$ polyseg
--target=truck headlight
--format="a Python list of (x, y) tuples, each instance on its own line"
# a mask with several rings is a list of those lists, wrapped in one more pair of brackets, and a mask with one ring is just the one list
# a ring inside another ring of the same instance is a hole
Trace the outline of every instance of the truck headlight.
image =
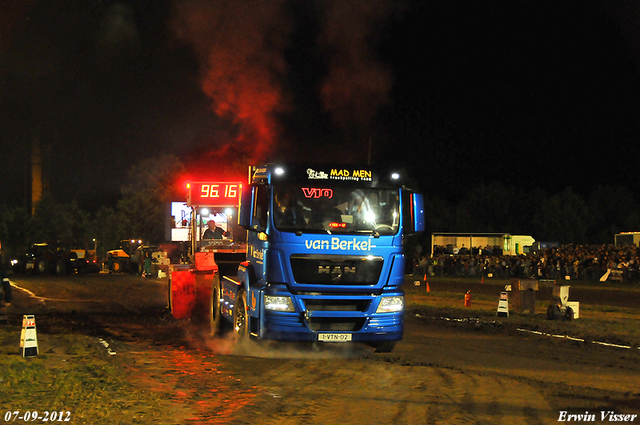
[(296, 312), (292, 302), (290, 297), (286, 296), (277, 296), (265, 295), (264, 298), (265, 309), (268, 310), (278, 311), (285, 312)]
[(391, 297), (384, 297), (382, 298), (378, 307), (375, 313), (396, 312), (403, 311), (404, 301), (404, 297), (400, 296), (393, 296)]

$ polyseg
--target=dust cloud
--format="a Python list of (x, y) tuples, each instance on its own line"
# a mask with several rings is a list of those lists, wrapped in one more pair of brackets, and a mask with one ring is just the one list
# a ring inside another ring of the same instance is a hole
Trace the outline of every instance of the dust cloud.
[(245, 357), (284, 359), (332, 359), (363, 358), (370, 354), (372, 350), (361, 344), (355, 343), (330, 343), (265, 341), (253, 339), (238, 341), (236, 336), (231, 331), (222, 336), (211, 337), (205, 329), (189, 327), (185, 331), (185, 338), (192, 347), (212, 352), (216, 354)]

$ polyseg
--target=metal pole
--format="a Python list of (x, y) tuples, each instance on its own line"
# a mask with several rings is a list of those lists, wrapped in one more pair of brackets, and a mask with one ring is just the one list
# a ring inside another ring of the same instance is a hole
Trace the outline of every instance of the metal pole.
[(193, 205), (192, 207), (191, 228), (191, 242), (192, 240), (191, 248), (191, 254), (193, 259), (195, 259), (196, 245), (196, 230), (197, 232), (196, 223), (196, 209)]

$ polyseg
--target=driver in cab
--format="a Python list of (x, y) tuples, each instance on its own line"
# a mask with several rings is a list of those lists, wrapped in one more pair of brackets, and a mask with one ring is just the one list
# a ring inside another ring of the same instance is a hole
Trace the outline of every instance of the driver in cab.
[(211, 220), (207, 222), (208, 227), (203, 234), (203, 239), (216, 239), (220, 240), (224, 238), (222, 237), (228, 236), (228, 232), (226, 232), (220, 227), (216, 225), (215, 221)]
[(301, 209), (297, 207), (296, 203), (288, 192), (283, 193), (277, 193), (275, 201), (276, 204), (275, 213), (276, 224), (287, 226), (300, 225), (306, 224), (305, 223)]

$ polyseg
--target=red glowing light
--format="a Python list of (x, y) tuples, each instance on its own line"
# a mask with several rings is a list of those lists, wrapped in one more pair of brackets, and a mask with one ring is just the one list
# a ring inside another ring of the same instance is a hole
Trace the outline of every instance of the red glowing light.
[(329, 227), (334, 228), (346, 228), (346, 223), (332, 222), (331, 221), (328, 225)]

